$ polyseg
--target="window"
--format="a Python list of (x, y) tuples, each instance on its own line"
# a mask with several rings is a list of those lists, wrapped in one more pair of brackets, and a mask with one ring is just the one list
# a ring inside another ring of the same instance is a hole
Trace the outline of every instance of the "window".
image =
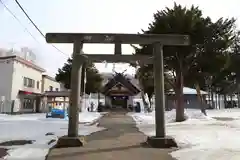
[(35, 80), (31, 79), (30, 78), (30, 82), (29, 87), (34, 88), (35, 86)]
[(38, 80), (37, 83), (37, 89), (39, 89), (40, 82)]
[(25, 87), (34, 88), (35, 86), (35, 80), (25, 77), (24, 76), (23, 82), (24, 80), (24, 85)]
[(24, 86), (27, 86), (27, 79), (28, 78), (24, 77)]
[(53, 91), (53, 86), (49, 86), (49, 91)]
[(56, 88), (55, 87), (56, 91), (60, 91), (58, 90), (60, 89)]
[(23, 109), (33, 109), (34, 107), (34, 100), (32, 99), (24, 98), (23, 101)]
[(28, 78), (28, 82), (27, 87), (34, 88), (35, 81), (32, 79)]

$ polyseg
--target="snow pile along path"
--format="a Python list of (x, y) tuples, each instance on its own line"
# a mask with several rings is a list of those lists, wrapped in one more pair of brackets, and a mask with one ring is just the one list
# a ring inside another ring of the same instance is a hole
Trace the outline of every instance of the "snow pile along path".
[[(8, 155), (4, 158), (10, 160), (15, 159), (22, 160), (44, 160), (47, 154), (49, 149), (55, 144), (58, 137), (62, 136), (67, 134), (68, 124), (68, 119), (49, 118), (45, 118), (46, 114), (32, 114), (12, 115), (8, 115), (0, 114), (0, 143), (13, 140), (34, 140), (33, 144), (29, 144), (18, 146), (2, 146), (2, 148), (8, 148)], [(91, 125), (94, 121), (98, 120), (102, 115), (96, 112), (83, 112), (79, 114), (79, 135), (88, 135), (94, 132), (100, 131), (104, 129), (104, 128), (99, 127), (95, 124)], [(45, 135), (48, 133), (51, 135)], [(49, 143), (55, 140), (55, 142)]]
[[(230, 110), (208, 110), (208, 116), (204, 116), (199, 110), (195, 110), (187, 109), (186, 113), (188, 120), (178, 123), (172, 121), (175, 117), (175, 110), (167, 112), (165, 116), (167, 124), (166, 125), (167, 134), (175, 138), (179, 145), (180, 149), (174, 152), (172, 152), (172, 156), (179, 160), (217, 160), (215, 159), (222, 160), (230, 159), (233, 160), (239, 160), (240, 158), (240, 118), (240, 110), (236, 109)], [(141, 114), (135, 113), (131, 115), (135, 120), (140, 131), (147, 135), (151, 136), (155, 135), (155, 122), (154, 113), (146, 113), (148, 114), (140, 113)]]

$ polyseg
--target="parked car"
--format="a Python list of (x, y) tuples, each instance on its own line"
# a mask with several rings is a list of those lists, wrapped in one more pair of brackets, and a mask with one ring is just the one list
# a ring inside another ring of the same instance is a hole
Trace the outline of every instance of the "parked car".
[(54, 109), (50, 109), (52, 110), (46, 114), (46, 118), (65, 118), (67, 115), (68, 117), (68, 115), (67, 111), (66, 111), (62, 109), (58, 109), (52, 108)]

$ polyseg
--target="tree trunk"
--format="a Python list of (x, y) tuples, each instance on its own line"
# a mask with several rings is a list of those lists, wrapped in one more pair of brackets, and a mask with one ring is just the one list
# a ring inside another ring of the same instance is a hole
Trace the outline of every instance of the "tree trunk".
[(184, 109), (184, 101), (183, 86), (183, 75), (181, 71), (178, 71), (180, 72), (175, 74), (177, 74), (176, 77), (176, 86), (175, 90), (176, 100), (176, 122), (181, 122), (185, 120)]
[(226, 108), (227, 102), (227, 98), (225, 93), (224, 95), (224, 108)]
[(100, 104), (100, 92), (98, 90), (98, 107)]
[(148, 104), (145, 98), (143, 87), (142, 82), (139, 77), (139, 85), (141, 92), (140, 92), (143, 103), (145, 112), (146, 111), (148, 111)]
[(206, 116), (207, 116), (206, 109), (205, 108), (205, 104), (203, 98), (201, 94), (201, 91), (198, 83), (196, 83), (196, 88), (198, 99), (199, 99), (201, 112)]
[(149, 103), (149, 108), (152, 110), (151, 98), (152, 97), (147, 94)]
[(237, 96), (237, 98), (238, 102), (237, 107), (240, 108), (240, 93), (238, 91)]
[(146, 112), (148, 110), (148, 106), (147, 102), (145, 98), (144, 92), (142, 90), (141, 93), (141, 97), (143, 101), (144, 109)]
[(218, 107), (218, 96), (216, 92), (215, 93), (215, 103), (216, 109), (220, 109)]
[(214, 98), (212, 86), (211, 89), (211, 103), (213, 110), (215, 107)]
[(218, 97), (218, 104), (220, 110), (221, 108), (221, 94), (219, 92)]
[(85, 79), (86, 73), (85, 75), (86, 69), (86, 65), (85, 63), (82, 67), (81, 78), (81, 86), (80, 97), (80, 101), (79, 112), (82, 112), (84, 102), (83, 104), (83, 102), (84, 100), (86, 104), (86, 97), (84, 97), (85, 93), (86, 84), (85, 83)]

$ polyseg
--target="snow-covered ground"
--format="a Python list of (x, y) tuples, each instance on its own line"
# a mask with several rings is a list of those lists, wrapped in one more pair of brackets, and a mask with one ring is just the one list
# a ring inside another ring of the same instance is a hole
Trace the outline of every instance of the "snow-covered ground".
[[(188, 116), (188, 120), (184, 122), (174, 122), (175, 114), (175, 110), (170, 111), (166, 112), (165, 116), (166, 122), (166, 129), (167, 135), (173, 136), (179, 144), (179, 150), (172, 152), (172, 156), (179, 160), (239, 160), (240, 158), (240, 109), (211, 110), (208, 110), (208, 116), (201, 115), (200, 110), (189, 109), (185, 111), (187, 116)], [(152, 113), (132, 113), (130, 114), (135, 120), (140, 131), (149, 136), (155, 135), (155, 122), (154, 112)]]
[[(0, 143), (12, 140), (34, 140), (34, 144), (28, 144), (20, 146), (0, 146), (0, 148), (8, 148), (8, 155), (3, 158), (10, 160), (44, 160), (46, 155), (48, 151), (55, 143), (47, 144), (52, 140), (56, 140), (60, 136), (67, 135), (68, 123), (68, 119), (49, 118), (45, 118), (46, 114), (30, 114), (14, 115), (10, 115), (0, 114)], [(95, 125), (87, 125), (101, 117), (101, 114), (97, 112), (84, 112), (79, 114), (79, 135), (88, 135), (94, 132), (100, 131), (105, 128), (98, 127)], [(52, 133), (55, 135), (45, 135), (48, 133)]]

